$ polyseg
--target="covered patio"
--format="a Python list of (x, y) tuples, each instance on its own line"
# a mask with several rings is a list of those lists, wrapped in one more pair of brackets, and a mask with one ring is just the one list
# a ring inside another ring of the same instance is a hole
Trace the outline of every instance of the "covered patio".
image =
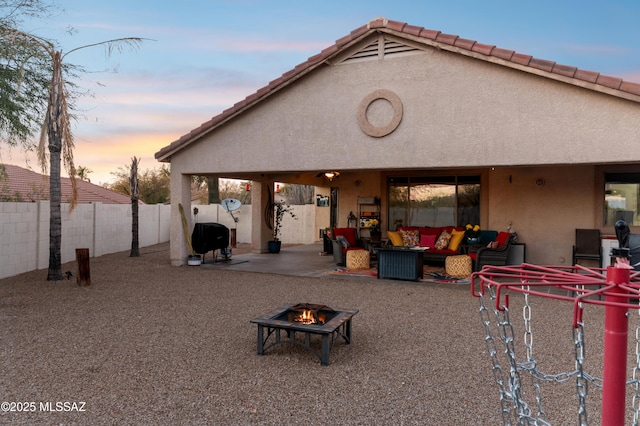
[[(311, 184), (332, 195), (333, 219), (317, 226), (347, 226), (348, 213), (357, 211), (357, 197), (379, 197), (383, 233), (394, 229), (400, 213), (406, 224), (433, 226), (429, 223), (414, 223), (412, 200), (417, 186), (445, 182), (456, 191), (471, 178), (480, 188), (474, 205), (481, 228), (502, 231), (511, 226), (526, 245), (526, 262), (545, 264), (570, 264), (576, 228), (599, 228), (603, 235), (614, 235), (606, 198), (606, 186), (620, 177), (640, 185), (640, 128), (640, 85), (452, 35), (378, 17), (319, 53), (156, 153), (157, 160), (171, 163), (172, 183), (171, 262), (175, 265), (184, 264), (188, 252), (178, 211), (179, 202), (190, 211), (190, 177), (196, 175), (252, 180), (252, 251), (265, 252), (271, 235), (265, 211), (273, 201), (274, 182)], [(459, 205), (453, 205), (442, 225), (464, 225)], [(341, 176), (328, 181), (323, 173), (337, 170)], [(626, 197), (626, 204), (637, 211), (634, 194)], [(402, 196), (394, 194), (399, 182), (405, 182)], [(397, 201), (406, 199), (406, 204), (398, 214)], [(632, 232), (640, 224), (634, 217)]]

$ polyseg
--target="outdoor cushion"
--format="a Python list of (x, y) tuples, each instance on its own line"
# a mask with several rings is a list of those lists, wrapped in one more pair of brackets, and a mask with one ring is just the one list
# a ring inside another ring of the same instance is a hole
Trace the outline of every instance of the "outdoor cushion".
[(459, 231), (455, 229), (452, 230), (452, 235), (451, 239), (447, 248), (454, 251), (457, 251), (465, 235), (465, 231)]
[(499, 232), (497, 237), (496, 240), (498, 243), (498, 248), (502, 248), (504, 246), (508, 239), (511, 235), (511, 233), (507, 232)]
[(347, 240), (350, 246), (357, 246), (356, 228), (334, 228), (334, 233), (332, 234), (336, 236), (336, 238), (340, 235), (345, 237)]
[(403, 242), (403, 246), (408, 246), (412, 247), (414, 246), (418, 246), (420, 242), (419, 239), (419, 231), (417, 230), (401, 230), (400, 233)]
[(442, 228), (438, 227), (423, 227), (425, 228), (420, 228), (420, 231), (421, 235), (432, 235), (436, 237), (436, 238), (441, 234), (442, 230)]
[(451, 234), (446, 231), (443, 231), (440, 235), (435, 245), (435, 249), (438, 250), (446, 249), (451, 239)]
[(387, 234), (393, 246), (395, 246), (399, 247), (403, 246), (403, 241), (400, 232), (394, 231), (388, 231)]
[(344, 236), (340, 235), (338, 235), (337, 237), (336, 235), (336, 240), (340, 242), (342, 245), (344, 249), (352, 247), (348, 241)]
[(488, 243), (493, 241), (497, 238), (498, 232), (493, 230), (481, 230), (480, 233), (480, 237), (479, 244), (483, 245), (487, 245)]
[(429, 235), (421, 234), (420, 237), (420, 246), (423, 247), (428, 247), (433, 248), (435, 245), (436, 240), (437, 236), (435, 235)]

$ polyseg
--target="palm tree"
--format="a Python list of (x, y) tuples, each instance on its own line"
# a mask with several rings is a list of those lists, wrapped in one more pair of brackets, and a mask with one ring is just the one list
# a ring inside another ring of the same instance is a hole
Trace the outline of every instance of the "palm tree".
[(76, 169), (76, 173), (78, 177), (82, 180), (90, 183), (91, 181), (88, 176), (89, 174), (93, 172), (92, 170), (86, 167), (80, 166), (79, 165)]
[(138, 172), (138, 167), (140, 160), (134, 156), (132, 159), (130, 174), (130, 187), (132, 211), (132, 240), (130, 257), (139, 257), (139, 224), (138, 205), (139, 195)]
[(47, 109), (43, 124), (38, 152), (38, 158), (42, 169), (46, 171), (47, 165), (47, 150), (44, 145), (48, 141), (48, 147), (50, 171), (50, 228), (49, 261), (47, 280), (62, 280), (61, 263), (61, 237), (62, 233), (61, 214), (61, 198), (60, 163), (62, 159), (72, 184), (72, 195), (69, 208), (70, 213), (74, 208), (77, 202), (76, 170), (73, 159), (73, 152), (74, 144), (70, 124), (70, 117), (68, 105), (68, 94), (63, 73), (63, 60), (70, 54), (81, 49), (102, 45), (106, 45), (108, 55), (115, 49), (121, 50), (122, 45), (136, 47), (142, 42), (142, 38), (121, 38), (87, 45), (72, 49), (64, 54), (61, 50), (57, 50), (53, 42), (37, 36), (11, 28), (3, 27), (0, 34), (3, 40), (16, 45), (28, 46), (50, 56), (52, 74), (49, 86), (49, 92)]

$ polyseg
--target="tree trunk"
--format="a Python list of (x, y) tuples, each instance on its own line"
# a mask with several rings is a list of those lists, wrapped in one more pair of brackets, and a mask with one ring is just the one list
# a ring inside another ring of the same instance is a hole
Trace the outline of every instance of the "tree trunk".
[(140, 257), (139, 248), (139, 206), (138, 202), (139, 198), (139, 189), (138, 174), (137, 172), (139, 160), (134, 156), (132, 160), (130, 175), (130, 188), (132, 212), (132, 239), (130, 257)]
[(220, 199), (219, 182), (219, 178), (207, 178), (208, 196), (208, 204), (218, 204), (222, 201)]
[(49, 261), (47, 280), (52, 280), (56, 281), (62, 279), (61, 262), (61, 243), (62, 239), (61, 208), (60, 160), (60, 151), (52, 150), (51, 137), (50, 135), (50, 204)]
[(140, 257), (139, 248), (139, 219), (138, 208), (139, 210), (138, 199), (134, 200), (132, 196), (132, 239), (130, 257)]
[(58, 51), (54, 58), (52, 82), (50, 90), (50, 103), (48, 113), (48, 145), (50, 156), (50, 227), (49, 264), (47, 280), (62, 280), (61, 263), (61, 243), (62, 239), (61, 208), (61, 183), (60, 179), (62, 140), (62, 125), (61, 120), (63, 88), (61, 59)]

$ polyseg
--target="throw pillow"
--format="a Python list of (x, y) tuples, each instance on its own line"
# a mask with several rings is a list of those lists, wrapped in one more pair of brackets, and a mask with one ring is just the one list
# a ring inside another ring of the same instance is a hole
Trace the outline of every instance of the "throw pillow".
[(502, 248), (506, 243), (509, 238), (510, 238), (511, 234), (512, 233), (506, 232), (500, 232), (497, 237), (496, 240), (498, 243), (498, 248)]
[(348, 241), (344, 236), (340, 235), (338, 236), (336, 236), (336, 240), (340, 242), (345, 249), (351, 247)]
[(420, 246), (423, 247), (428, 247), (432, 248), (435, 246), (436, 240), (437, 235), (427, 235), (421, 234), (420, 237)]
[(410, 230), (406, 231), (401, 229), (400, 233), (402, 238), (403, 244), (405, 246), (411, 247), (418, 246), (420, 242), (419, 239), (419, 231), (417, 230)]
[(447, 248), (451, 239), (452, 235), (446, 231), (442, 231), (437, 241), (436, 240), (435, 249), (438, 250), (442, 250)]
[(487, 247), (493, 249), (498, 248), (498, 243), (497, 241), (493, 241), (488, 243)]
[(401, 237), (399, 232), (395, 231), (388, 231), (387, 234), (390, 241), (392, 245), (398, 247), (403, 246), (403, 242), (402, 237)]
[(455, 251), (457, 251), (465, 235), (465, 231), (459, 231), (454, 229), (452, 232), (452, 236), (448, 246), (448, 249)]

